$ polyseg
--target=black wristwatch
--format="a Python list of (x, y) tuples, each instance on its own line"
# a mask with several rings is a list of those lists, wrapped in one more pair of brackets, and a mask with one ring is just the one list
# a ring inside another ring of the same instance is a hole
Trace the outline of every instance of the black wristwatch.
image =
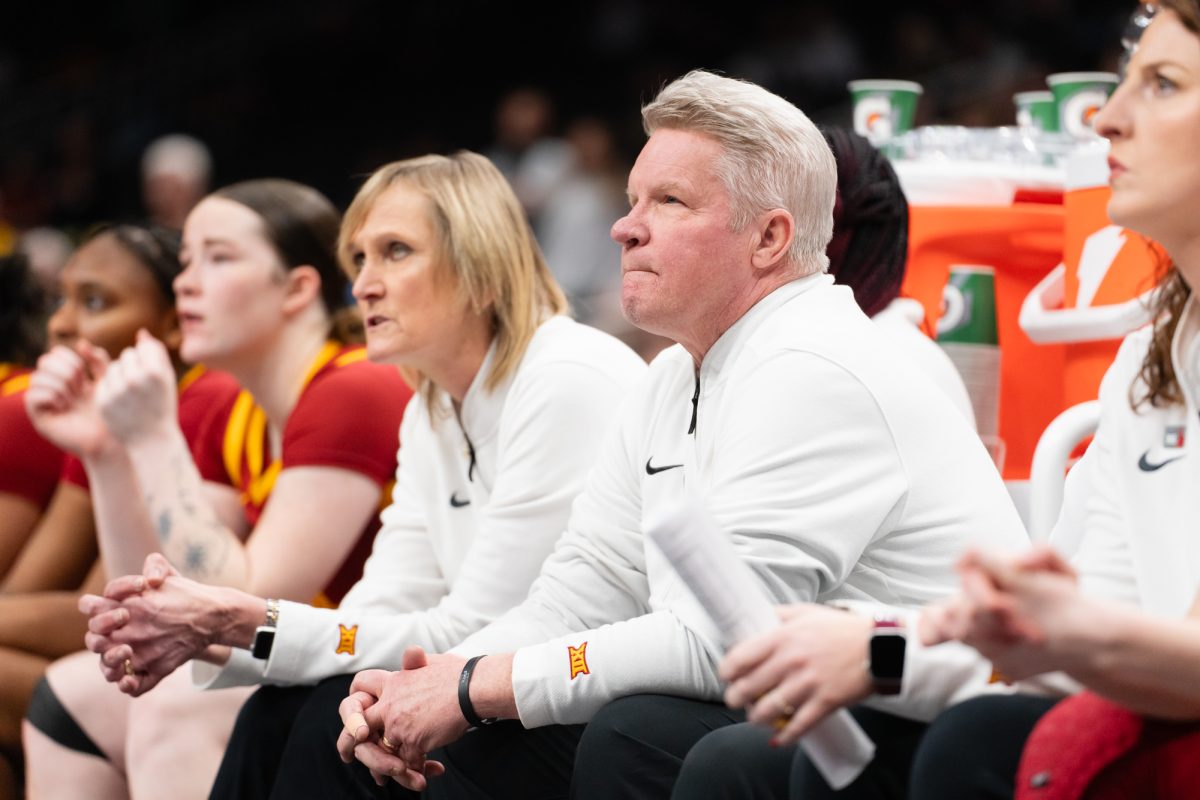
[(270, 657), (279, 617), (279, 599), (266, 599), (266, 612), (264, 624), (256, 628), (255, 634), (251, 650), (253, 657), (264, 660)]
[(902, 621), (898, 617), (884, 616), (875, 616), (874, 621), (874, 630), (870, 639), (867, 665), (874, 694), (887, 696), (901, 694), (907, 641)]

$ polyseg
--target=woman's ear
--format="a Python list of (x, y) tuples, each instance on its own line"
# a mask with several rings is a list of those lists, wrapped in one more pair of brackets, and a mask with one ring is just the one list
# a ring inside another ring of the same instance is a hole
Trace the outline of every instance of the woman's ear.
[(288, 270), (285, 277), (286, 287), (283, 308), (285, 314), (290, 315), (298, 313), (309, 306), (314, 300), (319, 302), (321, 295), (321, 278), (316, 268), (308, 265), (301, 265)]
[(158, 330), (153, 333), (165, 346), (173, 356), (177, 356), (182, 344), (182, 332), (176, 309), (172, 307), (165, 311)]

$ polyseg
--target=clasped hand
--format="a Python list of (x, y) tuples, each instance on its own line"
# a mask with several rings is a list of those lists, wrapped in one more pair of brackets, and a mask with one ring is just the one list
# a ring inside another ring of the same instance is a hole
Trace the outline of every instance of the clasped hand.
[(960, 593), (924, 609), (920, 622), (921, 639), (927, 645), (959, 639), (991, 660), (996, 670), (1007, 679), (1016, 680), (1068, 667), (1056, 645), (1066, 640), (1075, 628), (1088, 626), (1087, 601), (1079, 594), (1075, 572), (1064, 559), (1047, 546), (1038, 545), (1015, 557), (969, 550), (957, 566), (962, 584)]
[(428, 752), (457, 740), (469, 729), (457, 702), (457, 684), (465, 659), (452, 655), (427, 655), (421, 647), (413, 646), (404, 652), (401, 671), (367, 670), (356, 675), (347, 698), (341, 704), (339, 710), (344, 727), (337, 744), (340, 757), (348, 764), (354, 757), (368, 768), (377, 784), (383, 785), (389, 777), (411, 790), (423, 791), (429, 778), (445, 772), (442, 763), (425, 758)]
[(101, 453), (113, 438), (128, 445), (154, 432), (177, 428), (175, 373), (170, 356), (163, 344), (142, 329), (134, 346), (126, 349), (115, 362), (110, 360), (106, 352), (82, 340), (75, 350), (59, 345), (40, 358), (26, 394), (26, 407), (32, 421), (41, 434), (61, 448), (84, 457)]
[(90, 617), (85, 642), (87, 649), (100, 654), (100, 667), (107, 680), (116, 683), (121, 691), (132, 696), (143, 695), (182, 664), (198, 655), (213, 641), (221, 604), (217, 595), (221, 589), (196, 582), (181, 576), (160, 553), (147, 556), (142, 575), (122, 576), (108, 583), (102, 596), (84, 595), (79, 602), (80, 610)]

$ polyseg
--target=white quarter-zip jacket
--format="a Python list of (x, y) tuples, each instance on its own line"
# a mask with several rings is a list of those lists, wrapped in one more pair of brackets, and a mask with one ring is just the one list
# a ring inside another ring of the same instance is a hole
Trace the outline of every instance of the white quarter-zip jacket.
[(492, 391), (484, 386), (494, 355), (494, 345), (465, 395), (458, 420), (445, 394), (431, 416), (422, 396), (410, 401), (399, 433), (402, 444), (391, 504), (382, 513), (382, 525), (361, 577), (337, 609), (317, 608), (300, 603), (282, 602), (271, 655), (265, 662), (235, 648), (228, 663), (214, 675), (214, 667), (194, 662), (194, 678), (208, 688), (259, 683), (289, 684), (315, 682), (328, 676), (377, 667), (398, 669), (404, 648), (416, 644), (432, 652), (444, 651), (521, 601), (564, 527), (571, 506), (624, 399), (646, 372), (644, 364), (632, 351), (612, 337), (558, 315), (540, 325), (516, 371)]
[(849, 289), (834, 285), (828, 275), (814, 275), (786, 284), (759, 302), (723, 334), (706, 354), (698, 372), (691, 357), (679, 346), (664, 351), (625, 407), (617, 434), (609, 438), (572, 512), (570, 525), (523, 603), (453, 649), (462, 655), (514, 651), (513, 687), (520, 718), (526, 727), (588, 721), (603, 704), (627, 694), (654, 692), (716, 700), (722, 691), (714, 668), (720, 653), (717, 632), (661, 554), (647, 546), (642, 526), (685, 489), (699, 493), (738, 551), (777, 602), (856, 600), (915, 608), (947, 594), (958, 586), (952, 565), (968, 544), (1015, 549), (1027, 539), (993, 463), (968, 424), (938, 388), (918, 378), (907, 359), (859, 309)]
[(1158, 409), (1147, 404), (1133, 410), (1129, 397), (1141, 397), (1146, 387), (1139, 374), (1151, 337), (1151, 328), (1146, 327), (1127, 336), (1100, 387), (1101, 421), (1091, 446), (1067, 476), (1062, 512), (1050, 541), (1073, 559), (1084, 592), (1136, 606), (1152, 614), (1174, 618), (1186, 616), (1200, 588), (1200, 418), (1196, 399), (1200, 393), (1200, 307), (1194, 295), (1187, 303), (1172, 343), (1172, 360), (1185, 402)]

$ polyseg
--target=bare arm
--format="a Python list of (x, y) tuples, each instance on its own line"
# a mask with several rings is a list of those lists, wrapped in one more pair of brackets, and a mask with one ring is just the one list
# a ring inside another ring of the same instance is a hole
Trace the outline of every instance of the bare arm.
[(65, 481), (59, 483), (49, 505), (41, 517), (30, 539), (0, 585), (0, 593), (5, 595), (47, 591), (76, 589), (96, 562), (97, 550), (95, 528), (89, 492), (76, 485)]
[(139, 440), (134, 447), (117, 446), (85, 461), (94, 493), (96, 520), (103, 555), (109, 576), (139, 572), (147, 554), (160, 551), (185, 574), (207, 583), (245, 585), (244, 564), (229, 557), (241, 548), (239, 534), (222, 523), (205, 496), (204, 485), (178, 426)]
[[(54, 659), (79, 650), (83, 645), (87, 622), (77, 609), (79, 589), (68, 591), (46, 591), (24, 594), (0, 596), (0, 647), (8, 648), (38, 655), (48, 659)], [(103, 572), (97, 561), (81, 589), (85, 591), (98, 591), (104, 585)]]
[(17, 559), (33, 532), (39, 517), (39, 510), (35, 504), (23, 497), (6, 492), (0, 492), (0, 575), (6, 574)]
[(1200, 719), (1200, 599), (1185, 619), (1163, 619), (1116, 602), (1080, 594), (1071, 568), (1049, 548), (1037, 547), (1016, 557), (970, 552), (960, 564), (964, 590), (939, 608), (924, 637), (927, 642), (957, 638), (979, 649), (1005, 676), (1018, 679), (1062, 670), (1089, 688), (1143, 714), (1181, 720)]
[[(258, 595), (308, 601), (320, 591), (375, 512), (380, 490), (372, 480), (350, 470), (330, 467), (300, 467), (282, 471), (252, 537), (243, 545), (241, 532), (226, 526), (212, 503), (213, 492), (207, 492), (178, 429), (167, 438), (142, 441), (128, 453), (87, 462), (96, 495), (96, 514), (102, 549), (110, 576), (139, 573), (149, 552), (160, 551), (185, 575), (202, 582), (237, 587)], [(231, 492), (223, 503), (237, 502)]]
[(1200, 720), (1200, 609), (1195, 605), (1187, 618), (1175, 620), (1156, 618), (1126, 607), (1096, 601), (1079, 616), (1077, 627), (1058, 645), (1068, 666), (1066, 671), (1089, 688), (1139, 713), (1174, 720)]
[(283, 470), (276, 480), (270, 501), (245, 547), (239, 531), (230, 530), (206, 497), (203, 482), (175, 418), (174, 376), (166, 349), (154, 339), (142, 334), (136, 347), (126, 351), (106, 372), (96, 391), (96, 401), (113, 436), (125, 444), (86, 462), (93, 479), (102, 552), (113, 576), (139, 572), (147, 554), (159, 550), (185, 575), (207, 583), (239, 587), (255, 594), (308, 601), (324, 586), (377, 508), (379, 489), (374, 481), (352, 470), (329, 467), (301, 467)]

